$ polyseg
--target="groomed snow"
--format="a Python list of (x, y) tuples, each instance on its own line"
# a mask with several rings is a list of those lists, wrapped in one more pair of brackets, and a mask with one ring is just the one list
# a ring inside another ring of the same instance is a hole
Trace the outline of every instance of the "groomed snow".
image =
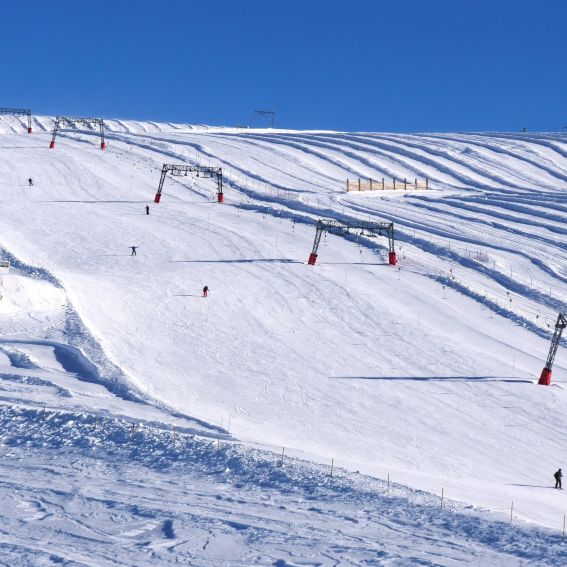
[(128, 421), (60, 411), (32, 410), (1, 405), (0, 416), (2, 429), (0, 499), (4, 525), (0, 537), (0, 559), (11, 565), (161, 565), (238, 566), (261, 565), (278, 567), (375, 565), (386, 566), (487, 565), (496, 566), (564, 564), (567, 552), (559, 533), (511, 525), (496, 515), (475, 512), (471, 507), (445, 502), (443, 510), (435, 496), (336, 469), (330, 477), (330, 469), (294, 459), (281, 460), (270, 453), (183, 435), (175, 437), (149, 423)]
[[(537, 523), (560, 534), (565, 506), (563, 494), (551, 489), (553, 471), (563, 464), (566, 420), (564, 383), (567, 361), (560, 347), (550, 388), (537, 386), (557, 312), (565, 309), (567, 138), (559, 134), (388, 134), (243, 130), (110, 121), (107, 151), (98, 150), (96, 137), (86, 131), (59, 136), (54, 150), (48, 150), (50, 118), (39, 117), (33, 135), (23, 134), (17, 119), (0, 121), (1, 246), (15, 267), (0, 277), (0, 357), (4, 376), (26, 376), (6, 398), (15, 402), (147, 419), (210, 436), (230, 434), (241, 442), (285, 451), (327, 465), (333, 457), (340, 467), (430, 492), (506, 514), (514, 501), (514, 520)], [(326, 237), (321, 243), (317, 267), (305, 265), (313, 240), (315, 219), (324, 218), (394, 220), (399, 266), (388, 266), (386, 242), (382, 239)], [(194, 177), (167, 179), (160, 205), (152, 204), (163, 162), (223, 166), (226, 203), (216, 204), (213, 180)], [(432, 191), (345, 193), (345, 178), (429, 178)], [(38, 388), (28, 382), (33, 376), (54, 386)], [(206, 300), (199, 295), (205, 283), (212, 291)], [(139, 245), (137, 257), (131, 257), (129, 246)]]

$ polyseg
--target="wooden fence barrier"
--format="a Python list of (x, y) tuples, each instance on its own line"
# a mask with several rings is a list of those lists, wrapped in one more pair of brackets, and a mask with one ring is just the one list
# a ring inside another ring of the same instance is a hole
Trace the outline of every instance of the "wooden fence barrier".
[(399, 180), (393, 178), (391, 184), (387, 183), (384, 178), (377, 180), (371, 178), (366, 180), (359, 179), (355, 180), (346, 179), (346, 188), (347, 192), (355, 191), (378, 190), (429, 190), (429, 181), (427, 177), (424, 182), (420, 181), (416, 178), (412, 181), (407, 179)]

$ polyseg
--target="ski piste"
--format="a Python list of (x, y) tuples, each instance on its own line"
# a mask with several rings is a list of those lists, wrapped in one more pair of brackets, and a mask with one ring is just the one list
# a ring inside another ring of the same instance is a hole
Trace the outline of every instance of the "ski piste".
[[(54, 510), (38, 497), (29, 477), (35, 462), (21, 447), (42, 443), (25, 426), (50, 422), (62, 411), (67, 423), (89, 417), (89, 425), (48, 433), (61, 441), (58, 458), (71, 463), (67, 445), (97, 439), (105, 419), (143, 420), (190, 444), (185, 435), (203, 436), (226, 459), (199, 461), (215, 473), (233, 500), (246, 498), (230, 481), (230, 459), (223, 451), (234, 443), (244, 451), (270, 449), (276, 466), (285, 447), (283, 466), (269, 484), (295, 458), (329, 468), (332, 458), (337, 469), (397, 483), (412, 506), (415, 498), (436, 509), (442, 489), (448, 500), (489, 509), (485, 521), (506, 522), (513, 501), (513, 522), (500, 545), (479, 538), (483, 552), (497, 554), (502, 565), (518, 560), (509, 550), (520, 530), (543, 529), (527, 552), (535, 561), (561, 564), (554, 538), (561, 532), (564, 499), (546, 489), (550, 475), (560, 465), (565, 427), (563, 382), (567, 366), (563, 343), (558, 346), (551, 386), (537, 386), (558, 314), (565, 312), (565, 140), (559, 133), (426, 134), (418, 135), (233, 129), (105, 120), (105, 151), (91, 132), (60, 132), (51, 151), (52, 118), (34, 116), (32, 135), (5, 116), (0, 122), (1, 244), (11, 267), (1, 277), (3, 404), (21, 408), (17, 427), (9, 428), (14, 416), (5, 412), (7, 452), (23, 466), (17, 489), (26, 494), (27, 536), (42, 538), (37, 518)], [(318, 220), (394, 222), (397, 264), (388, 265), (388, 239), (358, 233), (322, 236), (316, 266), (307, 265)], [(222, 167), (225, 199), (219, 204), (215, 180), (193, 176), (168, 178), (164, 198), (145, 216), (144, 207), (153, 201), (164, 162)], [(429, 190), (345, 192), (346, 178), (429, 178)], [(146, 525), (128, 519), (132, 537), (159, 543), (171, 525), (155, 509)], [(304, 509), (311, 519), (320, 513), (331, 527), (314, 544), (324, 551), (343, 523), (338, 509), (325, 513)], [(299, 496), (278, 503), (290, 509), (309, 496), (309, 471), (292, 462)], [(128, 422), (113, 441), (130, 450), (143, 452), (142, 434)], [(49, 451), (37, 449), (38, 482), (47, 487)], [(103, 456), (117, 494), (120, 483), (119, 467), (111, 465), (112, 439)], [(241, 536), (230, 535), (238, 549), (249, 549), (254, 536), (241, 529)], [(153, 487), (167, 487), (166, 471), (149, 467)], [(343, 501), (342, 515), (362, 520), (349, 512), (361, 501)], [(383, 502), (364, 516), (370, 531)], [(228, 522), (239, 506), (229, 501), (222, 513)], [(182, 492), (170, 493), (163, 504), (170, 511)], [(160, 445), (168, 464), (175, 448)], [(253, 499), (241, 505), (252, 513), (259, 503)], [(214, 290), (205, 302), (201, 297), (204, 284)], [(93, 455), (77, 448), (86, 467)], [(280, 517), (269, 513), (269, 525), (275, 530)], [(129, 256), (132, 244), (140, 246), (136, 259)], [(432, 523), (438, 541), (448, 537)], [(128, 466), (121, 448), (116, 462)], [(442, 521), (451, 521), (450, 509), (442, 511)], [(82, 501), (80, 515), (87, 515), (88, 501)], [(181, 477), (195, 480), (185, 468)]]

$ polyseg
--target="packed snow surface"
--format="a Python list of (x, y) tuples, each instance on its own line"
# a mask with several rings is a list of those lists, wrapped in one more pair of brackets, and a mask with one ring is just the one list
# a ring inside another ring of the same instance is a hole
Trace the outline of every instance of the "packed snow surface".
[[(94, 415), (113, 423), (142, 421), (168, 433), (172, 426), (194, 443), (240, 443), (238, 451), (253, 469), (252, 445), (328, 467), (335, 466), (406, 486), (404, 512), (409, 516), (414, 505), (437, 507), (441, 491), (455, 509), (410, 525), (414, 535), (431, 524), (434, 543), (417, 545), (419, 555), (437, 549), (440, 556), (423, 558), (401, 544), (408, 536), (398, 535), (379, 549), (372, 542), (389, 539), (371, 519), (389, 509), (382, 485), (375, 487), (376, 501), (366, 493), (344, 504), (327, 485), (321, 497), (330, 507), (326, 516), (290, 501), (269, 483), (241, 506), (233, 483), (228, 484), (232, 506), (210, 500), (219, 486), (220, 455), (201, 455), (202, 477), (182, 465), (177, 478), (144, 459), (138, 464), (149, 467), (148, 491), (170, 493), (164, 505), (171, 518), (153, 512), (132, 538), (112, 542), (125, 549), (140, 537), (177, 554), (154, 539), (193, 529), (177, 503), (204, 492), (207, 514), (250, 514), (258, 520), (258, 502), (269, 497), (293, 512), (269, 515), (269, 520), (325, 530), (302, 546), (302, 535), (284, 528), (283, 548), (295, 541), (292, 555), (270, 554), (279, 543), (252, 545), (247, 533), (235, 538), (204, 520), (203, 532), (225, 537), (228, 555), (199, 557), (194, 542), (184, 549), (196, 564), (348, 564), (458, 564), (516, 564), (520, 561), (562, 564), (562, 548), (555, 545), (567, 508), (563, 493), (552, 489), (552, 473), (564, 463), (567, 417), (565, 344), (560, 345), (551, 387), (537, 386), (558, 312), (566, 312), (567, 136), (547, 133), (387, 134), (234, 129), (108, 120), (107, 150), (101, 152), (95, 130), (63, 131), (49, 150), (51, 118), (38, 117), (29, 136), (16, 118), (0, 120), (1, 257), (12, 262), (0, 275), (0, 366), (4, 425), (18, 421), (5, 445), (4, 478), (13, 478), (26, 497), (49, 486), (50, 454), (62, 460), (54, 477), (81, 483), (88, 470), (88, 490), (99, 491), (101, 522), (111, 521), (108, 502), (122, 501), (146, 475), (122, 454), (115, 467), (111, 438), (105, 438), (100, 456), (92, 452), (91, 442), (74, 441), (81, 465), (73, 469), (65, 435), (44, 430), (45, 415)], [(398, 265), (388, 266), (387, 239), (357, 234), (323, 237), (316, 266), (307, 265), (318, 219), (394, 221)], [(201, 176), (167, 177), (160, 204), (153, 204), (163, 162), (223, 167), (225, 203), (216, 203), (216, 179)], [(346, 179), (429, 179), (430, 190), (345, 192)], [(356, 553), (337, 534), (351, 505), (364, 517), (364, 526), (348, 527), (361, 546)], [(486, 536), (482, 523), (508, 520), (513, 501), (512, 519), (523, 527), (506, 527), (506, 541)], [(89, 564), (87, 549), (64, 536), (65, 560)], [(83, 500), (59, 517), (58, 522), (81, 521), (91, 505)], [(494, 513), (471, 523), (456, 516), (470, 504)], [(444, 530), (454, 522), (459, 549), (450, 554)], [(296, 461), (297, 491), (307, 490), (301, 471), (312, 466)], [(123, 564), (140, 564), (141, 551), (123, 551)], [(509, 540), (536, 537), (538, 544), (522, 549)], [(41, 533), (36, 520), (25, 527), (32, 538), (52, 537)], [(26, 476), (26, 465), (42, 471), (34, 485)], [(27, 432), (22, 420), (38, 427), (45, 437)], [(312, 545), (321, 556), (302, 563)], [(345, 548), (343, 555), (330, 551), (331, 540)], [(6, 483), (1, 493), (8, 500), (12, 488)], [(208, 299), (200, 296), (204, 284), (211, 289)], [(120, 491), (115, 501), (104, 489)], [(527, 528), (536, 523), (550, 532)], [(60, 511), (68, 506), (53, 498)]]

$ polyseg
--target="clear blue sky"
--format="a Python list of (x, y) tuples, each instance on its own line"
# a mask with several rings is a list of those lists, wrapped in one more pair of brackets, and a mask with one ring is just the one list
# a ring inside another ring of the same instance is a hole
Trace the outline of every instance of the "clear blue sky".
[(276, 110), (276, 127), (387, 131), (519, 130), (525, 126), (532, 130), (560, 130), (567, 125), (567, 0), (113, 0), (3, 0), (0, 11), (0, 106), (29, 106), (36, 114), (61, 114), (231, 125), (247, 123), (256, 108)]

